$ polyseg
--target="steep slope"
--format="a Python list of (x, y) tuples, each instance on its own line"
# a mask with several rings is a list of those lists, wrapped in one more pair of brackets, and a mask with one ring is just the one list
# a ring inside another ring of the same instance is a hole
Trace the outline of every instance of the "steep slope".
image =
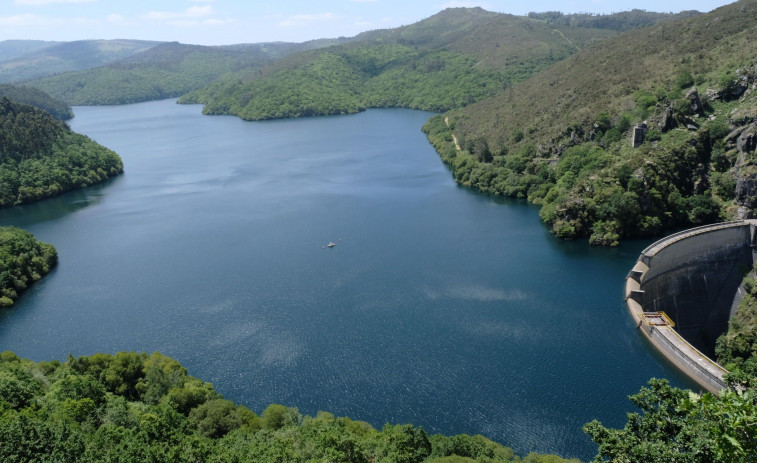
[(82, 41), (66, 42), (43, 48), (7, 61), (0, 62), (0, 83), (7, 83), (23, 81), (65, 72), (76, 71), (92, 68), (127, 57), (135, 53), (146, 50), (159, 44), (159, 42), (132, 40), (84, 40)]
[(73, 118), (74, 114), (70, 106), (63, 102), (54, 98), (38, 89), (28, 87), (5, 84), (0, 84), (0, 97), (5, 97), (18, 103), (28, 104), (44, 110), (53, 115), (56, 119), (63, 120), (67, 120)]
[(122, 161), (118, 155), (84, 136), (71, 131), (66, 124), (56, 120), (48, 113), (35, 107), (12, 102), (3, 96), (0, 100), (0, 207), (7, 207), (34, 201), (98, 183), (123, 172)]
[(557, 61), (574, 53), (595, 40), (615, 35), (615, 31), (556, 26), (527, 18), (488, 12), (478, 8), (457, 8), (446, 10), (415, 24), (395, 29), (374, 31), (358, 35), (347, 44), (318, 51), (292, 55), (256, 73), (218, 83), (182, 98), (181, 102), (205, 103), (206, 114), (233, 114), (246, 119), (265, 119), (355, 112), (365, 108), (397, 106), (440, 111), (462, 106), (495, 94), (512, 83), (521, 80)]
[[(743, 131), (745, 137), (754, 130), (730, 132), (753, 121), (755, 104), (752, 89), (757, 44), (749, 38), (755, 31), (757, 6), (748, 2), (739, 2), (698, 17), (666, 23), (631, 32), (590, 47), (490, 99), (433, 119), (425, 129), (445, 161), (452, 166), (457, 182), (488, 192), (526, 198), (542, 207), (541, 216), (558, 236), (567, 238), (591, 236), (593, 244), (616, 244), (620, 238), (658, 233), (666, 229), (710, 222), (727, 217), (734, 192), (736, 171), (748, 172), (753, 145), (737, 142)], [(646, 120), (646, 142), (634, 149), (629, 141), (634, 126)], [(754, 183), (750, 176), (741, 191), (747, 192)], [(744, 206), (752, 200), (747, 193), (739, 205)], [(462, 150), (455, 149), (455, 139)]]

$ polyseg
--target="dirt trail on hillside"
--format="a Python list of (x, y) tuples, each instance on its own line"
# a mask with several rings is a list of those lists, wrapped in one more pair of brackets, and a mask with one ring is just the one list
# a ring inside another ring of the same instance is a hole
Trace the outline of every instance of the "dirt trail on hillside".
[[(452, 133), (452, 137), (457, 151), (461, 151), (461, 148), (458, 142), (457, 137), (453, 134)], [(445, 123), (449, 128), (449, 121), (448, 117), (445, 117)]]

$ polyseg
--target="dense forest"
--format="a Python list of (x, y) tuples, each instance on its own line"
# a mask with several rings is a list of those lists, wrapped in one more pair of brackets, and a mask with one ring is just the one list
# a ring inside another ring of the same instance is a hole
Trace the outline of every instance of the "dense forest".
[(35, 201), (75, 189), (99, 183), (123, 172), (122, 161), (118, 155), (85, 136), (75, 133), (64, 123), (56, 120), (49, 113), (34, 107), (13, 102), (3, 96), (0, 100), (0, 207), (6, 207)]
[(310, 53), (293, 55), (257, 72), (222, 80), (180, 98), (181, 103), (204, 103), (206, 114), (231, 114), (250, 120), (351, 113), (372, 107), (402, 107), (435, 111), (446, 111), (491, 97), (599, 40), (616, 35), (623, 30), (675, 19), (681, 15), (650, 13), (638, 11), (609, 15), (601, 28), (591, 21), (581, 20), (581, 15), (567, 15), (567, 24), (554, 24), (543, 20), (488, 12), (480, 8), (450, 8), (415, 24), (394, 29), (373, 31), (360, 34), (345, 44)]
[(40, 78), (26, 83), (72, 105), (91, 105), (122, 104), (176, 97), (206, 85), (225, 74), (236, 70), (258, 67), (271, 61), (265, 54), (211, 47), (173, 43), (164, 43), (110, 64), (95, 68)]
[(257, 72), (223, 80), (180, 98), (181, 103), (204, 103), (206, 114), (231, 114), (250, 120), (351, 113), (371, 107), (402, 107), (438, 111), (460, 107), (496, 94), (514, 82), (521, 81), (593, 42), (618, 33), (610, 30), (555, 26), (521, 17), (488, 12), (478, 8), (456, 8), (445, 10), (427, 19), (405, 27), (363, 33), (343, 45), (289, 56)]
[[(459, 183), (483, 191), (526, 199), (541, 206), (541, 217), (560, 238), (588, 237), (594, 245), (614, 245), (624, 238), (657, 235), (667, 230), (717, 221), (727, 217), (747, 217), (753, 201), (754, 118), (757, 108), (753, 92), (757, 47), (750, 38), (754, 33), (757, 5), (741, 2), (701, 15), (630, 32), (588, 48), (496, 96), (432, 119), (424, 129)], [(634, 147), (630, 138), (635, 129), (643, 135), (643, 142)]]
[(71, 105), (100, 105), (123, 104), (176, 97), (205, 86), (219, 79), (229, 79), (240, 74), (246, 74), (287, 55), (301, 51), (325, 47), (341, 41), (324, 39), (301, 44), (279, 43), (246, 44), (214, 47), (182, 44), (174, 42), (160, 44), (97, 67), (39, 77), (24, 84), (40, 89)]
[(303, 416), (294, 408), (273, 404), (258, 414), (243, 406), (227, 400), (208, 383), (187, 374), (187, 370), (174, 360), (158, 353), (152, 355), (124, 352), (75, 358), (70, 356), (66, 362), (33, 362), (20, 359), (10, 351), (0, 354), (0, 453), (6, 461), (100, 462), (105, 461), (134, 462), (307, 462), (461, 463), (474, 462), (579, 463), (550, 455), (530, 454), (523, 458), (514, 455), (513, 451), (481, 436), (459, 435), (455, 436), (429, 435), (417, 426), (386, 424), (378, 431), (367, 423), (320, 412), (315, 417)]
[(69, 105), (52, 97), (39, 89), (28, 87), (5, 84), (0, 84), (0, 97), (5, 97), (15, 102), (34, 106), (41, 109), (45, 110), (58, 120), (68, 120), (74, 117), (72, 109)]
[(14, 227), (0, 227), (0, 308), (10, 307), (23, 290), (49, 272), (57, 264), (57, 252), (53, 246), (36, 240), (31, 233)]
[(639, 9), (609, 14), (599, 14), (585, 13), (565, 14), (559, 11), (531, 12), (527, 16), (534, 19), (543, 20), (550, 24), (554, 25), (608, 29), (619, 31), (627, 31), (652, 26), (659, 23), (683, 19), (689, 17), (699, 15), (698, 11), (693, 10), (683, 11), (678, 13), (662, 14)]

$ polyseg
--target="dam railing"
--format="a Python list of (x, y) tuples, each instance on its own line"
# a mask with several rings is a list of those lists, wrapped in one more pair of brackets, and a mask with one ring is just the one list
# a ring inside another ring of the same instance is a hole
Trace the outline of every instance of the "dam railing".
[(696, 227), (671, 234), (653, 243), (643, 250), (640, 254), (652, 257), (655, 255), (661, 250), (670, 245), (676, 242), (701, 233), (708, 233), (716, 230), (729, 228), (739, 226), (744, 226), (748, 224), (743, 221), (730, 221), (716, 224)]

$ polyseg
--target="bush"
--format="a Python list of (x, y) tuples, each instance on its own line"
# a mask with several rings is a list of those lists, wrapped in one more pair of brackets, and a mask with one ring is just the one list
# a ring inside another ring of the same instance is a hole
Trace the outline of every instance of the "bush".
[(236, 409), (236, 405), (232, 401), (221, 399), (214, 399), (203, 404), (192, 410), (189, 415), (189, 420), (197, 429), (200, 434), (207, 437), (218, 438), (241, 426), (243, 422)]
[(262, 422), (262, 426), (267, 429), (279, 429), (286, 426), (295, 425), (299, 423), (301, 419), (301, 416), (296, 408), (291, 408), (278, 404), (271, 404), (261, 413)]
[(688, 70), (685, 70), (680, 72), (676, 78), (676, 87), (680, 89), (685, 89), (690, 87), (694, 85), (694, 79), (692, 75)]

